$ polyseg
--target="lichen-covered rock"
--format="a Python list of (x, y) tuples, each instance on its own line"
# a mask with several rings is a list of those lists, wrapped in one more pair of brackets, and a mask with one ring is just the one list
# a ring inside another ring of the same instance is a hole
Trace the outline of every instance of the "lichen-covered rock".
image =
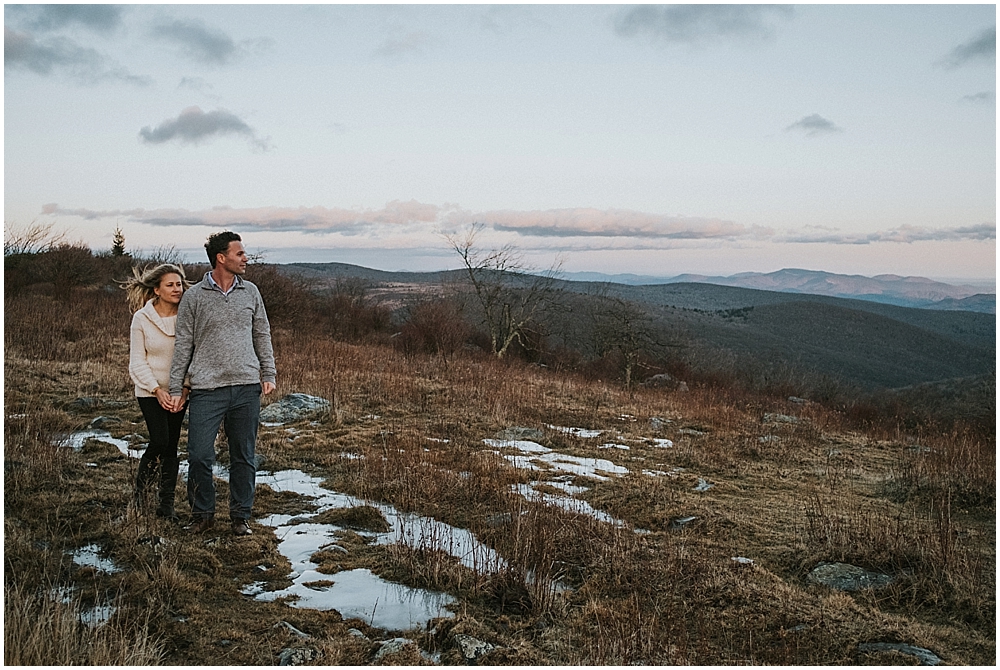
[(279, 654), (279, 666), (296, 666), (309, 664), (319, 658), (319, 653), (316, 649), (304, 648), (289, 648), (282, 650)]
[(459, 651), (466, 662), (473, 664), (479, 659), (495, 649), (495, 645), (464, 634), (456, 634), (453, 638), (456, 647)]
[(870, 588), (874, 589), (883, 588), (893, 582), (894, 578), (890, 575), (866, 570), (857, 566), (843, 563), (820, 563), (807, 576), (808, 582), (820, 584), (838, 590), (851, 592)]
[(269, 405), (260, 412), (260, 421), (266, 423), (284, 424), (306, 419), (330, 409), (330, 402), (326, 399), (301, 393), (291, 393), (286, 395), (278, 401)]
[(763, 423), (780, 423), (797, 424), (802, 421), (799, 417), (777, 413), (766, 413), (763, 418)]

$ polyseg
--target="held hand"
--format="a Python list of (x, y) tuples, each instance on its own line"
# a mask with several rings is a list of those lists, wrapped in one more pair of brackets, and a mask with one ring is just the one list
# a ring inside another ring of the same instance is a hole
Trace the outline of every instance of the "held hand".
[(168, 411), (173, 411), (173, 400), (168, 391), (161, 388), (156, 388), (154, 393), (161, 407)]
[(185, 387), (182, 391), (182, 395), (181, 395), (179, 400), (175, 400), (172, 398), (174, 402), (171, 412), (176, 413), (182, 411), (187, 401), (190, 392), (188, 388)]
[(171, 396), (171, 405), (168, 409), (170, 412), (175, 413), (179, 411), (184, 405), (185, 399), (186, 401), (186, 397), (183, 393), (181, 396)]
[(275, 383), (269, 382), (263, 382), (262, 387), (262, 391), (264, 395), (268, 395), (276, 389)]

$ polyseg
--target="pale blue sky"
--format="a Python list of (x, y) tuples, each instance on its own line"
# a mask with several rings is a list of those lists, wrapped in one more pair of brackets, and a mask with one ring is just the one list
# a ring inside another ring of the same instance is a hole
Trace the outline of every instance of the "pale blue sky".
[(110, 247), (111, 232), (119, 224), (132, 248), (173, 245), (198, 259), (206, 235), (230, 227), (270, 261), (342, 261), (386, 269), (430, 270), (456, 266), (440, 235), (476, 220), (487, 224), (484, 244), (512, 243), (543, 267), (560, 253), (566, 271), (727, 274), (795, 267), (871, 275), (886, 273), (968, 278), (995, 277), (996, 141), (995, 5), (601, 6), (249, 5), (9, 6), (5, 6), (5, 226), (51, 221), (96, 248)]

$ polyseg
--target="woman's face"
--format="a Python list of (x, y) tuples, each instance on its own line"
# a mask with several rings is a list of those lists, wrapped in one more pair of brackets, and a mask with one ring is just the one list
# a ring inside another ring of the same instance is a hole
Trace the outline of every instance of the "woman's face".
[(167, 273), (161, 277), (159, 284), (154, 290), (155, 295), (162, 301), (166, 303), (175, 305), (179, 304), (184, 291), (184, 288), (181, 276), (176, 273)]

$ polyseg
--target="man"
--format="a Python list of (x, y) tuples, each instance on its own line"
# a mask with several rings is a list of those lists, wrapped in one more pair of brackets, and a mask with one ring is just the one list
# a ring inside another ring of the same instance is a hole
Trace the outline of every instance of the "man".
[(230, 454), (229, 509), (232, 531), (237, 536), (251, 535), (249, 523), (254, 496), (256, 467), (255, 448), (259, 420), (261, 391), (266, 395), (275, 390), (276, 373), (268, 320), (260, 293), (255, 285), (243, 279), (248, 258), (239, 235), (226, 231), (210, 236), (205, 246), (212, 268), (201, 281), (185, 292), (178, 309), (175, 345), (170, 374), (170, 391), (175, 407), (180, 407), (184, 378), (190, 372), (188, 447), (189, 458), (188, 497), (192, 512), (191, 532), (205, 532), (214, 526), (216, 493), (212, 469), (215, 458), (215, 441), (220, 425), (224, 423)]

